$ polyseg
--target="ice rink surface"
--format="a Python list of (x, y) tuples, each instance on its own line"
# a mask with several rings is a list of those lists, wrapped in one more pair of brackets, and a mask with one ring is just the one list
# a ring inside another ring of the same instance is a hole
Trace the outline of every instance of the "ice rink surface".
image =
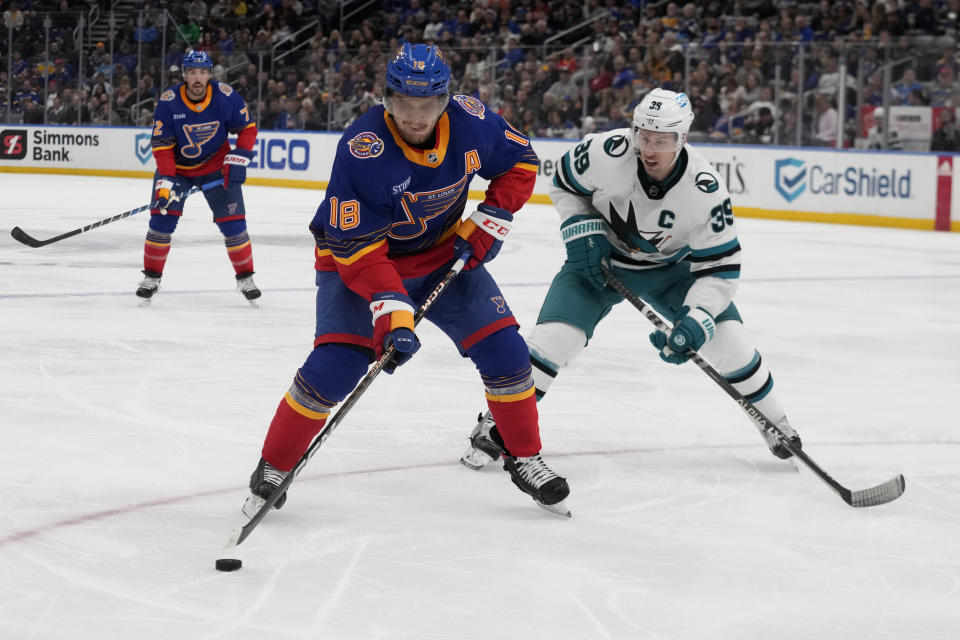
[[(484, 399), (479, 377), (438, 330), (422, 326), (423, 349), (396, 376), (380, 376), (297, 479), (284, 509), (272, 512), (239, 548), (225, 553), (221, 546), (243, 519), (239, 509), (272, 412), (312, 344), (314, 297), (309, 223), (321, 193), (248, 186), (245, 192), (262, 306), (254, 310), (237, 294), (223, 242), (201, 197), (192, 197), (176, 234), (160, 292), (150, 308), (139, 308), (133, 292), (140, 277), (145, 213), (43, 248), (27, 248), (8, 236), (14, 224), (39, 237), (49, 237), (141, 205), (149, 193), (147, 180), (0, 174), (0, 461), (0, 637), (22, 639), (383, 639), (957, 640), (960, 631), (960, 234), (740, 219), (745, 264), (737, 300), (810, 456), (846, 487), (863, 488), (904, 473), (907, 493), (895, 503), (868, 509), (851, 509), (811, 472), (774, 459), (735, 404), (695, 366), (662, 364), (647, 339), (651, 326), (625, 303), (604, 320), (592, 345), (560, 376), (540, 406), (545, 459), (571, 482), (568, 521), (537, 508), (498, 467), (472, 473), (457, 463)], [(492, 269), (526, 332), (563, 257), (555, 216), (548, 206), (527, 206)], [(213, 570), (216, 557), (240, 557), (245, 567), (233, 574)]]

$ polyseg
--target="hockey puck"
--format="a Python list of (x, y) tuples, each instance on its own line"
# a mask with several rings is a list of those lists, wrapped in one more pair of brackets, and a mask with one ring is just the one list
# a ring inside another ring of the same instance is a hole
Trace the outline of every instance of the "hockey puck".
[(225, 558), (223, 559), (217, 559), (215, 563), (215, 568), (219, 571), (230, 572), (238, 570), (242, 567), (242, 561), (238, 559), (233, 559)]

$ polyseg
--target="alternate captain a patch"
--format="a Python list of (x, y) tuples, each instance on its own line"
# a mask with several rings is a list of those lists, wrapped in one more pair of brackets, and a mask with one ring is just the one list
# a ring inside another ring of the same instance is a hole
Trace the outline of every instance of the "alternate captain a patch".
[(478, 99), (472, 96), (460, 95), (455, 95), (453, 99), (468, 113), (480, 119), (484, 119), (485, 105)]
[(384, 151), (384, 144), (382, 139), (372, 132), (362, 132), (350, 140), (348, 144), (351, 155), (361, 159), (373, 158), (378, 156)]

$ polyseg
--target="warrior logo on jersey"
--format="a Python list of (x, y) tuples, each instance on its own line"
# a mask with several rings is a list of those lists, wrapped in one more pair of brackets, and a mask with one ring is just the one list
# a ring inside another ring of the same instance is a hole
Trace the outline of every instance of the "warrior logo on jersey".
[(630, 143), (626, 137), (621, 135), (615, 135), (605, 140), (603, 147), (604, 151), (610, 156), (615, 158), (623, 156), (630, 147)]
[(182, 124), (184, 134), (190, 144), (180, 147), (180, 153), (187, 158), (196, 158), (202, 155), (203, 151), (202, 147), (207, 142), (216, 136), (220, 125), (219, 121), (210, 122), (195, 124)]
[(361, 159), (374, 158), (380, 155), (384, 149), (384, 143), (377, 135), (371, 132), (362, 132), (351, 139), (348, 143), (349, 150), (353, 156)]
[(160, 97), (160, 101), (170, 101), (174, 100), (176, 93), (172, 90), (165, 90)]
[(231, 95), (233, 91), (231, 86), (225, 83), (220, 82), (222, 83), (218, 83), (219, 88), (221, 92), (226, 96)]
[(462, 108), (468, 113), (480, 119), (485, 119), (485, 106), (481, 101), (475, 97), (463, 95), (455, 95), (454, 100), (459, 103)]
[(705, 193), (715, 193), (719, 188), (718, 180), (708, 172), (699, 172), (695, 179), (695, 184), (699, 190)]

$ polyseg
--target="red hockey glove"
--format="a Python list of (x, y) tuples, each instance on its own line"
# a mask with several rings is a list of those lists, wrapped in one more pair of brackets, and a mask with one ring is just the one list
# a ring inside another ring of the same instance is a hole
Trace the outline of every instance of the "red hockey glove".
[(463, 270), (469, 270), (482, 263), (490, 261), (497, 255), (504, 240), (509, 233), (512, 225), (513, 214), (505, 210), (485, 204), (480, 204), (472, 215), (460, 225), (454, 247), (455, 255), (459, 256), (467, 247), (472, 247), (472, 255)]

